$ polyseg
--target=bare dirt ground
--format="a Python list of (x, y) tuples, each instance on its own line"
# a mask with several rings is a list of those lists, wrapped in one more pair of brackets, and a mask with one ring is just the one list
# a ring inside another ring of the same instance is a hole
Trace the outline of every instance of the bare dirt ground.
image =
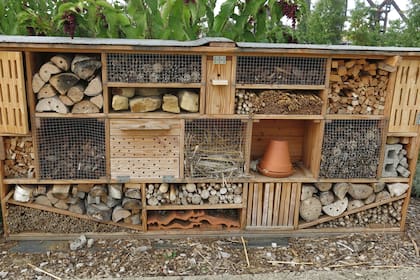
[(198, 279), (191, 276), (206, 275), (203, 279), (257, 279), (262, 276), (264, 280), (276, 279), (280, 276), (291, 279), (416, 279), (420, 271), (419, 249), (420, 245), (420, 199), (412, 198), (408, 212), (406, 233), (345, 234), (330, 236), (315, 236), (290, 238), (278, 241), (251, 245), (250, 239), (246, 248), (248, 263), (241, 238), (199, 239), (192, 238), (176, 239), (135, 239), (113, 240), (92, 240), (93, 244), (71, 251), (69, 245), (71, 241), (42, 242), (38, 241), (30, 243), (0, 240), (0, 279), (66, 279), (121, 278), (174, 276), (174, 280)]

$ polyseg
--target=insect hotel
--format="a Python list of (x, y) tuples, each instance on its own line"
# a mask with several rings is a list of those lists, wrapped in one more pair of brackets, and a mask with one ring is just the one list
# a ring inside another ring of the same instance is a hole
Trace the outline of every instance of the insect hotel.
[(250, 43), (237, 43), (221, 38), (208, 38), (187, 42), (147, 40), (63, 38), (0, 36), (0, 180), (4, 233), (9, 238), (31, 238), (91, 232), (105, 234), (126, 233), (147, 236), (165, 233), (175, 235), (287, 234), (318, 232), (403, 231), (420, 143), (420, 49)]

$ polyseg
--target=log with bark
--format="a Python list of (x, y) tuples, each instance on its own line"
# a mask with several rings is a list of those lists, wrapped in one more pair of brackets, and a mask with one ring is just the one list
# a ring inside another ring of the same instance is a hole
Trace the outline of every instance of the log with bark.
[(33, 92), (37, 94), (36, 112), (55, 112), (63, 114), (71, 112), (77, 114), (85, 114), (102, 112), (103, 108), (102, 82), (100, 73), (101, 63), (99, 57), (91, 55), (83, 55), (57, 54), (48, 61), (41, 65), (39, 71), (33, 75), (32, 82), (32, 86)]

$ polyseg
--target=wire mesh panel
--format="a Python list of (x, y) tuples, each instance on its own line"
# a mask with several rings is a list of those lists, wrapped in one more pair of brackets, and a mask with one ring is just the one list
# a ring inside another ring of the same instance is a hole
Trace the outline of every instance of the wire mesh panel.
[(247, 56), (240, 56), (237, 60), (237, 68), (236, 79), (238, 84), (269, 84), (292, 85), (325, 85), (326, 66), (327, 58), (293, 57), (269, 57)]
[(320, 177), (327, 178), (376, 178), (380, 154), (383, 125), (383, 121), (379, 120), (336, 120), (325, 125), (324, 137), (322, 151), (320, 173)]
[(201, 119), (197, 120), (188, 120), (185, 124), (185, 160), (184, 171), (185, 177), (197, 178), (201, 177), (212, 178), (218, 178), (239, 177), (244, 175), (245, 155), (244, 157), (246, 133), (246, 123), (240, 120), (218, 119)]
[(150, 83), (197, 83), (201, 82), (201, 55), (180, 55), (158, 54), (132, 54), (112, 53), (107, 56), (107, 67), (108, 81), (113, 82)]
[(106, 175), (105, 142), (105, 125), (103, 121), (97, 119), (41, 118), (37, 129), (37, 133), (38, 153), (41, 179), (98, 179)]

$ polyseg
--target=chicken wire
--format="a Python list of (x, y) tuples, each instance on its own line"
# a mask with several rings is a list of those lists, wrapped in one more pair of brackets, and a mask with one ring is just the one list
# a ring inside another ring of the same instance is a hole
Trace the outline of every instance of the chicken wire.
[(185, 177), (196, 178), (204, 177), (209, 178), (220, 178), (239, 177), (244, 175), (245, 165), (245, 155), (246, 123), (241, 120), (219, 119), (199, 119), (197, 120), (187, 120), (185, 124), (185, 150), (184, 148), (185, 158), (184, 171)]
[(376, 178), (382, 142), (383, 121), (379, 120), (335, 120), (329, 123), (326, 123), (325, 127), (321, 158), (320, 177), (325, 178)]
[(40, 179), (98, 179), (106, 175), (105, 142), (105, 124), (103, 120), (85, 118), (81, 119), (70, 118), (41, 118), (36, 132), (40, 174)]
[(181, 55), (159, 54), (138, 54), (116, 53), (111, 53), (107, 55), (107, 67), (108, 81), (113, 82), (151, 83), (197, 83), (201, 82), (201, 55)]
[(292, 85), (325, 85), (326, 66), (327, 58), (292, 57), (270, 57), (248, 56), (239, 56), (237, 59), (237, 65), (236, 82), (239, 84), (269, 84)]

